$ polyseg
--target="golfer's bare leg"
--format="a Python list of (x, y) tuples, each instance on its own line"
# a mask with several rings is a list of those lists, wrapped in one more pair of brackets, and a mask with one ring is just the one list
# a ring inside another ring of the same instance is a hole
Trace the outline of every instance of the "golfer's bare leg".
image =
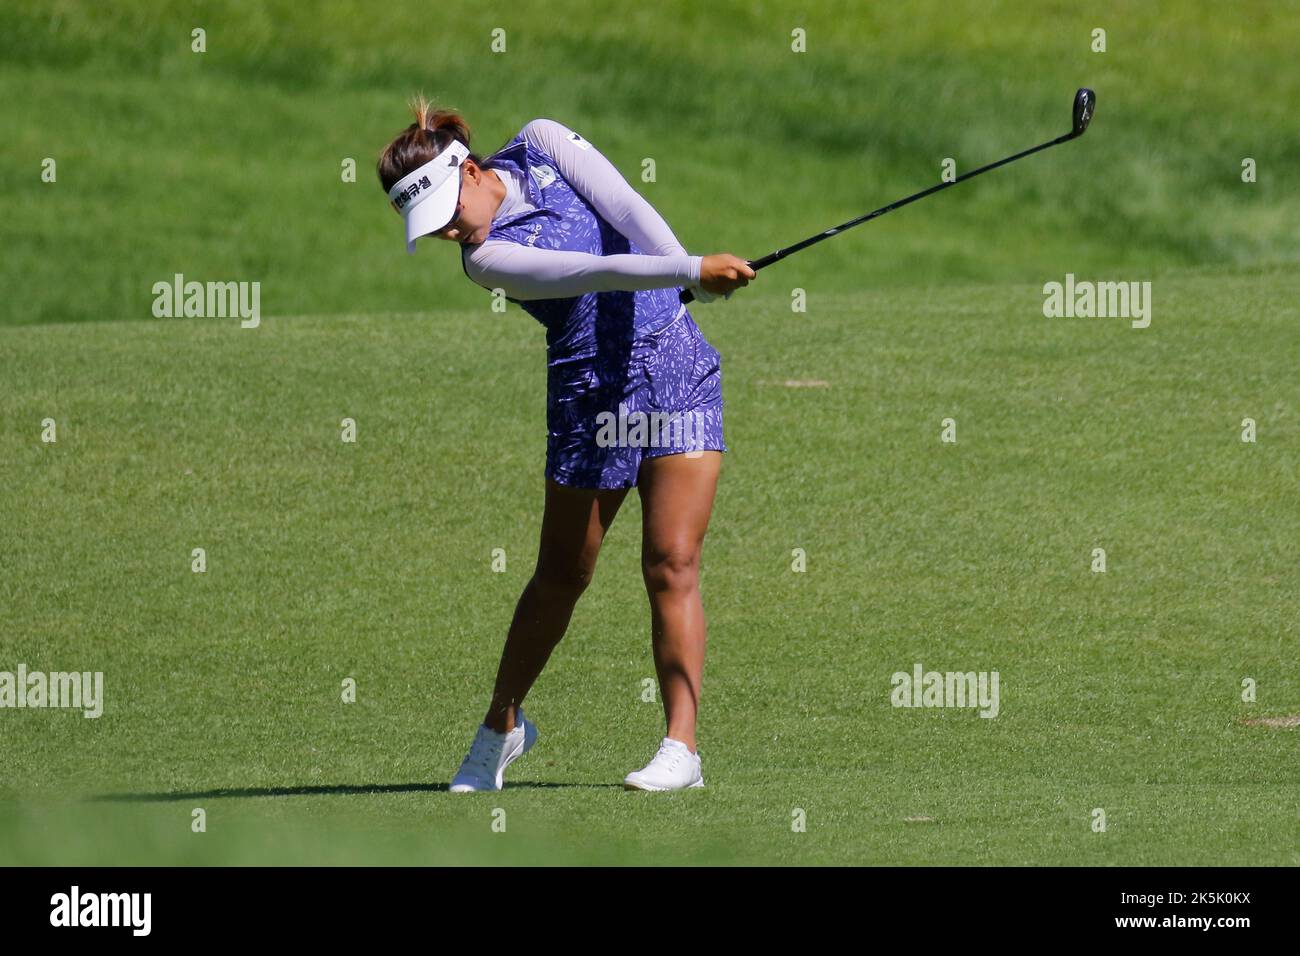
[(567, 628), (575, 604), (591, 580), (603, 538), (627, 493), (624, 489), (606, 491), (567, 488), (548, 480), (538, 559), (535, 571), (519, 598), (498, 669), (492, 700), (483, 722), (488, 727), (501, 733), (515, 727), (518, 706), (522, 702)]
[(700, 694), (706, 639), (706, 628), (699, 587), (700, 559), (721, 465), (722, 453), (711, 451), (692, 456), (683, 454), (646, 459), (641, 466), (637, 487), (643, 504), (643, 574), (651, 606), (653, 651), (667, 722), (667, 736), (685, 743), (693, 752), (696, 748), (696, 718)]

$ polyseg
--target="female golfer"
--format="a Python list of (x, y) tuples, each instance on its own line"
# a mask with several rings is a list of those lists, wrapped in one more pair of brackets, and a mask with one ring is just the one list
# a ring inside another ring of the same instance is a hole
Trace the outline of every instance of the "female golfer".
[(650, 763), (625, 777), (626, 789), (664, 791), (703, 786), (695, 733), (706, 637), (698, 571), (723, 453), (720, 359), (678, 298), (684, 286), (702, 301), (730, 293), (755, 277), (744, 260), (728, 254), (689, 256), (665, 222), (590, 142), (554, 120), (535, 119), (486, 160), (469, 151), (470, 129), (460, 114), (433, 109), (420, 97), (414, 104), (415, 120), (380, 155), (377, 174), (394, 207), (403, 215), (408, 253), (425, 236), (460, 242), (463, 269), (471, 280), (517, 303), (545, 327), (548, 355), (546, 487), (537, 565), (516, 606), (485, 717), (450, 787), (452, 792), (500, 790), (507, 765), (534, 746), (538, 732), (520, 706), (564, 633), (578, 598), (590, 582), (603, 539), (629, 489), (636, 485), (643, 507), (642, 569), (651, 607), (652, 648), (666, 715), (666, 735)]

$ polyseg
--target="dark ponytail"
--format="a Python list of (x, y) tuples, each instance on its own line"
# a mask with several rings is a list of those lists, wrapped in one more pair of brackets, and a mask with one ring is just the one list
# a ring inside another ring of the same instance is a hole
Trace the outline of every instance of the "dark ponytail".
[[(449, 109), (435, 109), (423, 95), (417, 95), (409, 103), (415, 120), (382, 151), (377, 164), (377, 172), (383, 189), (387, 192), (401, 179), (437, 156), (454, 141), (460, 142), (468, 149), (470, 145), (471, 130), (465, 119), (456, 111)], [(474, 153), (470, 151), (469, 158), (482, 167), (482, 160)]]

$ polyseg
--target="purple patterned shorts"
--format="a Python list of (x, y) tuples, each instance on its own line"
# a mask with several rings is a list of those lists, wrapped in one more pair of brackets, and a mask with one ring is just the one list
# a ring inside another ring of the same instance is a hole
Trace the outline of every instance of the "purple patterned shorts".
[(727, 450), (723, 439), (720, 355), (704, 337), (688, 311), (682, 310), (676, 318), (659, 330), (635, 338), (621, 346), (614, 344), (593, 357), (576, 359), (552, 358), (548, 364), (547, 424), (548, 428), (546, 476), (564, 486), (607, 489), (634, 487), (643, 458)]

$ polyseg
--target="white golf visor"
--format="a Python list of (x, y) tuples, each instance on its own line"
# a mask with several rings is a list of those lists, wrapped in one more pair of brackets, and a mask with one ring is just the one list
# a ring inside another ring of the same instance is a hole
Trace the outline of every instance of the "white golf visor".
[(469, 154), (468, 148), (458, 141), (454, 141), (431, 161), (421, 166), (397, 182), (388, 193), (393, 206), (404, 218), (408, 253), (415, 253), (417, 238), (440, 231), (453, 220), (458, 202), (461, 182), (460, 174), (462, 163)]

